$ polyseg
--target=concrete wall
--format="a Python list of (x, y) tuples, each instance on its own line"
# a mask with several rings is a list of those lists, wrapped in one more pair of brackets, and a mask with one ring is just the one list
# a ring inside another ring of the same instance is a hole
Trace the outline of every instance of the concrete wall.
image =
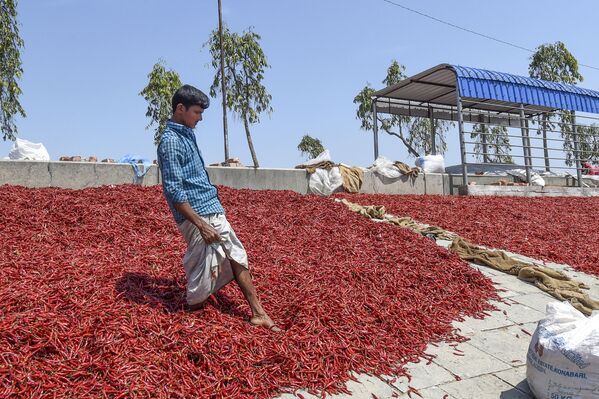
[[(161, 183), (157, 167), (153, 165), (143, 178), (137, 179), (131, 164), (118, 164), (75, 162), (5, 161), (0, 161), (0, 184), (20, 185), (30, 187), (58, 187), (75, 189), (105, 185), (136, 184), (147, 186)], [(303, 169), (266, 169), (215, 167), (207, 167), (212, 183), (235, 188), (289, 190), (304, 194), (309, 193), (309, 174)], [(434, 174), (421, 174), (415, 179), (404, 177), (394, 180), (369, 172), (365, 172), (361, 193), (402, 194), (457, 195), (462, 182), (462, 175)], [(469, 180), (476, 183), (476, 187), (490, 187), (486, 192), (499, 194), (506, 192), (513, 193), (507, 195), (571, 195), (571, 190), (513, 190), (501, 188), (496, 190), (490, 185), (501, 179), (513, 181), (511, 176), (474, 176), (469, 176)], [(572, 178), (558, 177), (546, 178), (547, 185), (574, 189)], [(474, 189), (469, 193), (482, 196), (482, 189)], [(598, 181), (588, 181), (594, 183)]]
[(572, 196), (584, 197), (599, 196), (599, 192), (596, 188), (562, 187), (516, 186), (475, 186), (460, 187), (460, 195), (481, 196), (506, 196), (533, 197)]
[(212, 183), (229, 187), (236, 188), (284, 190), (289, 190), (304, 194), (309, 193), (309, 175), (305, 170), (295, 169), (266, 169), (219, 167), (207, 167), (208, 174)]
[[(0, 184), (20, 185), (30, 187), (58, 187), (76, 189), (106, 185), (129, 184), (153, 185), (160, 184), (160, 177), (156, 166), (152, 166), (143, 178), (137, 179), (131, 165), (125, 164), (92, 163), (84, 162), (52, 162), (30, 161), (0, 161)], [(309, 193), (309, 174), (303, 169), (266, 169), (215, 167), (206, 167), (212, 183), (235, 188), (289, 190), (304, 194)], [(405, 177), (397, 180), (392, 180), (367, 171), (364, 177), (362, 192), (369, 193), (402, 194), (442, 194), (448, 192), (449, 180), (448, 175), (438, 174), (421, 174), (415, 179)]]
[(154, 185), (159, 183), (157, 167), (153, 165), (142, 179), (138, 179), (134, 173), (132, 165), (124, 164), (91, 163), (87, 162), (53, 162), (31, 161), (4, 161), (0, 162), (0, 184), (22, 185), (28, 187), (56, 187), (76, 189), (106, 185), (131, 184)]
[(364, 178), (361, 192), (365, 193), (384, 194), (425, 194), (442, 195), (448, 192), (449, 188), (449, 179), (447, 175), (441, 174), (421, 174), (414, 179), (406, 176), (396, 179), (390, 179), (374, 173), (366, 172)]
[[(216, 167), (207, 167), (212, 183), (235, 188), (289, 190), (304, 194), (309, 193), (309, 183), (310, 175), (303, 169), (263, 169)], [(441, 174), (422, 174), (414, 179), (406, 177), (394, 180), (367, 171), (364, 176), (361, 192), (366, 193), (397, 194), (443, 194), (449, 191), (449, 179), (447, 175)]]

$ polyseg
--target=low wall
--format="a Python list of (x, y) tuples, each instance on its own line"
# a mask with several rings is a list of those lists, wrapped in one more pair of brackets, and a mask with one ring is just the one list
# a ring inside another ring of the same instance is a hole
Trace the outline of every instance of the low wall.
[[(19, 185), (29, 187), (56, 187), (76, 189), (106, 185), (137, 184), (148, 186), (161, 183), (157, 167), (152, 165), (145, 176), (137, 179), (132, 166), (128, 164), (119, 164), (76, 162), (5, 161), (0, 161), (0, 184)], [(214, 184), (236, 188), (289, 190), (304, 194), (309, 193), (309, 174), (303, 169), (265, 169), (218, 167), (207, 167), (208, 174)], [(361, 192), (368, 193), (401, 194), (449, 194), (449, 176), (442, 174), (422, 174), (414, 179), (405, 177), (395, 180), (389, 179), (366, 171)]]
[(478, 186), (460, 187), (460, 195), (479, 196), (507, 196), (530, 197), (540, 197), (571, 196), (584, 197), (599, 196), (599, 191), (597, 188), (577, 187), (561, 187), (553, 186), (549, 187), (529, 186)]
[(278, 169), (218, 167), (206, 167), (211, 181), (214, 184), (241, 189), (253, 189), (262, 190), (266, 189), (279, 190), (289, 190), (304, 194), (308, 193), (309, 181), (309, 176), (305, 170), (293, 169)]
[[(215, 167), (207, 167), (212, 183), (235, 188), (289, 190), (304, 194), (309, 193), (309, 183), (310, 175), (303, 169), (266, 169)], [(367, 171), (364, 175), (361, 192), (366, 193), (397, 194), (443, 194), (448, 190), (449, 180), (446, 174), (422, 174), (414, 179), (406, 177), (399, 179), (389, 179)]]
[[(136, 178), (132, 165), (126, 164), (92, 163), (86, 162), (69, 162), (11, 161), (1, 160), (0, 165), (0, 184), (22, 185), (28, 187), (56, 187), (76, 189), (106, 185), (133, 184), (148, 186), (161, 183), (158, 169), (154, 164), (142, 178)], [(303, 169), (284, 169), (208, 167), (209, 176), (214, 184), (235, 188), (289, 190), (304, 194), (309, 193), (309, 174)], [(365, 172), (361, 193), (457, 195), (462, 182), (462, 175), (423, 173), (414, 179), (403, 177), (399, 179), (389, 179), (374, 173)], [(479, 186), (491, 187), (487, 192), (494, 192), (492, 184), (501, 179), (513, 181), (512, 176), (481, 176), (471, 175), (468, 180)], [(575, 182), (572, 178), (560, 177), (547, 177), (546, 181), (548, 186), (557, 187), (573, 187)], [(560, 195), (571, 195), (576, 190), (553, 190)], [(527, 195), (517, 190), (511, 190), (514, 195)], [(589, 186), (594, 186), (598, 181), (588, 181)], [(539, 195), (538, 190), (528, 190), (535, 193), (529, 195)], [(474, 189), (471, 194), (475, 191), (480, 195), (480, 190)], [(496, 195), (509, 190), (498, 191)]]
[(136, 178), (132, 165), (84, 162), (69, 162), (13, 161), (2, 160), (0, 164), (0, 184), (22, 185), (28, 187), (56, 187), (76, 189), (106, 185), (132, 184), (151, 185), (159, 184), (158, 171), (156, 165), (150, 168), (143, 178)]

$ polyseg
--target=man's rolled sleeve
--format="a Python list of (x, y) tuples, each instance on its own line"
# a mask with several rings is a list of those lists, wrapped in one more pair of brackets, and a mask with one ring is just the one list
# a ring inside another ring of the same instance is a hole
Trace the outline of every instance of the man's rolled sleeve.
[(160, 165), (164, 191), (172, 203), (182, 203), (189, 202), (187, 195), (183, 187), (183, 175), (182, 171), (183, 155), (183, 150), (180, 143), (173, 139), (165, 138), (160, 142), (158, 149), (158, 158)]

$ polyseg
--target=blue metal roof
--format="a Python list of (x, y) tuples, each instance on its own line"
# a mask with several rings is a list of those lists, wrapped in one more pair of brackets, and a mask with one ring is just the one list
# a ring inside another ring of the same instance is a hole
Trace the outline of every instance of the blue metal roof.
[(567, 84), (552, 82), (500, 72), (496, 72), (482, 69), (453, 65), (449, 67), (454, 70), (457, 76), (460, 95), (465, 97), (503, 101), (505, 102), (529, 104), (548, 107), (556, 109), (571, 110), (594, 113), (599, 113), (599, 92)]

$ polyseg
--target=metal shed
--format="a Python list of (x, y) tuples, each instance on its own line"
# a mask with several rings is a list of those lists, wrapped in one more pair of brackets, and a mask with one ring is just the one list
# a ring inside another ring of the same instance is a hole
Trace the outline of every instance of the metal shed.
[[(468, 184), (467, 167), (467, 153), (464, 123), (504, 126), (521, 129), (523, 156), (529, 181), (534, 157), (530, 149), (540, 148), (532, 145), (530, 140), (536, 138), (529, 135), (530, 128), (529, 123), (533, 118), (543, 114), (550, 115), (558, 111), (569, 111), (571, 116), (571, 126), (574, 136), (574, 155), (579, 186), (581, 181), (581, 156), (578, 152), (577, 126), (575, 116), (576, 111), (599, 114), (599, 92), (572, 85), (546, 81), (506, 73), (446, 64), (441, 64), (374, 93), (373, 100), (373, 113), (376, 121), (377, 113), (384, 113), (407, 116), (426, 117), (433, 119), (456, 121), (458, 125), (464, 186)], [(378, 158), (378, 125), (374, 123), (374, 154)], [(433, 131), (431, 142), (435, 142)]]

